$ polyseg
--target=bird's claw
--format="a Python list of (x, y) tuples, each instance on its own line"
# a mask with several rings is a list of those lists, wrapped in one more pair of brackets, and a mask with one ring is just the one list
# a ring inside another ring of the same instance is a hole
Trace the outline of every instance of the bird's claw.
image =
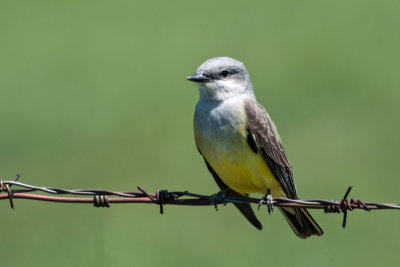
[(222, 190), (215, 194), (212, 194), (210, 197), (210, 201), (212, 205), (214, 205), (216, 211), (218, 211), (218, 206), (217, 208), (218, 202), (222, 201), (224, 205), (226, 205), (225, 200), (225, 195), (224, 190), (223, 192)]
[(258, 207), (259, 210), (261, 206), (265, 204), (266, 205), (267, 205), (269, 215), (270, 214), (273, 212), (273, 198), (271, 194), (269, 188), (266, 194), (260, 201)]

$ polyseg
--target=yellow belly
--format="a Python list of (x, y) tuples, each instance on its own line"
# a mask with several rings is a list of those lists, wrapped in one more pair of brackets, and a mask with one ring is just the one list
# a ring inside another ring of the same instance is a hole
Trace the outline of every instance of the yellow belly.
[(213, 138), (206, 138), (202, 136), (196, 136), (196, 142), (201, 152), (214, 170), (225, 184), (234, 190), (242, 194), (255, 193), (266, 194), (269, 188), (272, 195), (276, 197), (285, 195), (280, 184), (275, 178), (259, 150), (257, 154), (249, 147), (246, 138), (245, 130), (244, 128), (233, 135), (228, 137), (224, 136)]

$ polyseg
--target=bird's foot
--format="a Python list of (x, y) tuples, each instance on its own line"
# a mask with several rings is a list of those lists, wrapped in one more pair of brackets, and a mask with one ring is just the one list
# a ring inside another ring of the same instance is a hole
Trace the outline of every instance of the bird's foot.
[(224, 205), (226, 205), (225, 200), (225, 194), (223, 190), (222, 190), (215, 194), (212, 194), (210, 197), (210, 201), (212, 205), (214, 205), (216, 211), (218, 211), (218, 207), (216, 206), (219, 204), (217, 203), (222, 201)]
[(260, 201), (258, 207), (259, 210), (262, 205), (266, 204), (268, 209), (268, 213), (271, 214), (273, 211), (273, 198), (270, 192), (270, 190), (269, 188), (266, 194)]

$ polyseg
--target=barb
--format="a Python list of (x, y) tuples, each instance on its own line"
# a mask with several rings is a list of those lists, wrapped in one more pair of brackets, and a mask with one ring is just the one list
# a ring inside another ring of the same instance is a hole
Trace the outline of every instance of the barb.
[[(0, 179), (0, 194), (3, 191), (7, 191), (7, 195), (10, 202), (10, 206), (13, 210), (14, 209), (13, 196), (13, 194), (11, 190), (11, 185), (8, 183), (4, 183), (3, 180)], [(19, 173), (18, 175), (17, 173), (15, 177), (13, 180), (13, 182), (17, 182), (17, 181), (20, 177)]]
[[(16, 175), (14, 179), (10, 181), (4, 181), (0, 178), (0, 200), (9, 199), (11, 208), (14, 209), (14, 200), (18, 198), (42, 201), (69, 203), (90, 203), (97, 207), (110, 207), (110, 203), (135, 203), (154, 204), (159, 205), (161, 214), (164, 214), (164, 205), (204, 206), (215, 206), (219, 204), (234, 203), (251, 203), (261, 205), (269, 205), (281, 207), (289, 207), (315, 209), (323, 209), (325, 213), (343, 213), (343, 221), (342, 226), (345, 227), (347, 222), (348, 212), (357, 209), (361, 209), (366, 211), (386, 209), (400, 209), (400, 204), (388, 203), (365, 202), (360, 200), (348, 199), (352, 186), (348, 188), (341, 201), (320, 199), (298, 200), (283, 198), (274, 198), (269, 201), (262, 201), (263, 199), (240, 197), (230, 197), (224, 196), (223, 198), (213, 197), (215, 195), (203, 195), (191, 193), (187, 191), (180, 191), (170, 192), (158, 189), (155, 194), (150, 193), (138, 186), (139, 192), (122, 192), (98, 189), (75, 189), (75, 190), (50, 187), (46, 187), (36, 186), (18, 182), (20, 175)], [(68, 196), (53, 196), (51, 195), (70, 195)]]

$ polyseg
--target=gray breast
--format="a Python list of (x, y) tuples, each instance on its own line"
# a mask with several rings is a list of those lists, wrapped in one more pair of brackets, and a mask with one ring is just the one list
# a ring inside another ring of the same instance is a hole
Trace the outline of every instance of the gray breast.
[(238, 125), (244, 125), (243, 116), (240, 114), (243, 113), (241, 103), (237, 101), (231, 101), (227, 100), (222, 102), (207, 102), (199, 101), (196, 106), (194, 121), (195, 132), (201, 133), (207, 137), (215, 137), (220, 135), (227, 136), (234, 134), (238, 132)]

